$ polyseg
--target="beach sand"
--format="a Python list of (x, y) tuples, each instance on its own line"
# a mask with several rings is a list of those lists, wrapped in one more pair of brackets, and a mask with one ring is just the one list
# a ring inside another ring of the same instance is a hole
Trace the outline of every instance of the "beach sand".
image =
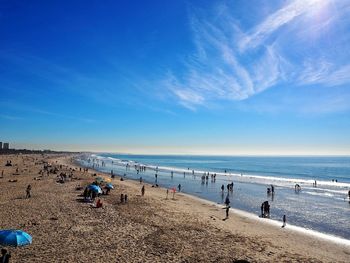
[[(153, 188), (145, 183), (146, 191), (144, 198), (140, 194), (141, 184), (130, 180), (120, 181), (118, 176), (112, 181), (116, 188), (107, 196), (101, 197), (105, 208), (91, 208), (90, 204), (80, 202), (82, 191), (75, 190), (77, 185), (85, 186), (94, 180), (93, 171), (87, 174), (78, 170), (73, 172), (73, 179), (62, 184), (57, 182), (56, 174), (44, 175), (37, 180), (40, 171), (43, 167), (42, 161), (48, 161), (56, 165), (62, 164), (77, 167), (72, 162), (72, 156), (50, 155), (0, 155), (0, 172), (4, 169), (4, 177), (0, 179), (0, 229), (22, 229), (33, 236), (33, 244), (24, 247), (10, 248), (13, 262), (234, 262), (238, 260), (246, 260), (250, 262), (350, 262), (350, 247), (329, 242), (289, 230), (267, 224), (260, 223), (255, 220), (232, 212), (229, 219), (224, 221), (225, 210), (211, 203), (179, 193), (172, 200), (172, 193), (166, 200), (166, 190), (162, 188)], [(32, 197), (25, 200), (25, 190), (28, 184), (32, 184)], [(128, 194), (128, 204), (120, 204), (120, 193)], [(13, 167), (5, 167), (6, 160), (12, 160)], [(67, 167), (57, 172), (68, 172)], [(19, 170), (18, 175), (14, 175), (17, 167)], [(18, 180), (10, 183), (9, 180)]]

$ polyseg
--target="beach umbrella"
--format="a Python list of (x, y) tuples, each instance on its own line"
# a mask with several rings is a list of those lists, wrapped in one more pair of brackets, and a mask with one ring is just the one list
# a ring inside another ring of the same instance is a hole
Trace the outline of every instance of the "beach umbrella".
[(92, 184), (88, 186), (88, 190), (98, 193), (102, 194), (102, 190), (99, 186)]
[(109, 184), (106, 184), (106, 188), (110, 189), (114, 189), (114, 187), (111, 183), (107, 183)]
[(0, 230), (0, 245), (3, 246), (13, 246), (15, 247), (20, 246), (24, 246), (32, 243), (32, 237), (27, 233), (23, 231), (19, 230)]

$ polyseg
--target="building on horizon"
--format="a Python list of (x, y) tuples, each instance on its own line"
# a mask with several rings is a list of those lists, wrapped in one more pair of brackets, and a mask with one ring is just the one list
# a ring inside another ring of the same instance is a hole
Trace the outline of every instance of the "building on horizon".
[(2, 144), (4, 143), (0, 142), (0, 150), (2, 150)]
[(9, 148), (9, 143), (3, 143), (3, 150), (8, 150)]

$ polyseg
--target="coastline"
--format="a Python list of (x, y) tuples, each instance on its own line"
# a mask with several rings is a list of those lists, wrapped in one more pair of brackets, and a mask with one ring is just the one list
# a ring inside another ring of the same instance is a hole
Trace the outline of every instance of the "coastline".
[[(324, 241), (329, 242), (349, 248), (350, 248), (350, 240), (340, 237), (310, 229), (294, 225), (288, 223), (288, 227), (283, 230), (285, 231), (289, 231), (293, 233), (296, 233), (318, 239)], [(283, 222), (273, 219), (261, 218), (255, 214), (242, 210), (234, 208), (230, 208), (230, 214), (234, 214), (242, 218), (246, 218), (252, 221), (258, 222), (260, 224), (267, 225), (280, 229)], [(219, 208), (223, 208), (223, 205), (197, 196), (181, 192), (181, 195), (186, 196), (186, 197), (197, 201), (202, 203), (206, 203), (210, 205), (215, 206)], [(162, 166), (158, 166), (160, 171), (163, 169), (168, 171), (172, 170), (179, 173), (188, 172), (188, 170), (179, 168), (170, 167)], [(106, 172), (102, 172), (97, 170), (91, 169), (95, 172), (104, 174), (104, 176), (109, 178), (111, 176)], [(238, 174), (234, 174), (216, 173), (225, 176), (239, 176)], [(145, 165), (146, 167), (151, 169), (156, 170), (156, 166), (150, 165)], [(81, 166), (78, 161), (74, 160), (74, 165)], [(207, 172), (204, 171), (196, 171), (197, 174), (202, 174)], [(166, 188), (161, 186), (157, 188), (166, 191)], [(128, 178), (127, 180), (131, 180), (137, 182), (137, 180)], [(245, 177), (251, 177), (249, 174)], [(144, 184), (152, 185), (148, 183), (144, 183)], [(117, 175), (120, 177), (122, 175)]]
[[(277, 231), (281, 231), (281, 233), (289, 233), (286, 237), (290, 240), (290, 236), (296, 235), (296, 242), (306, 239), (310, 239), (310, 242), (317, 243), (322, 246), (325, 245), (333, 245), (342, 247), (347, 250), (350, 258), (350, 240), (340, 237), (325, 233), (319, 232), (314, 230), (292, 225), (288, 223), (286, 228), (281, 229), (282, 221), (271, 219), (261, 218), (254, 214), (246, 211), (234, 208), (230, 208), (230, 218), (232, 214), (236, 220), (243, 221), (249, 220), (249, 224), (253, 225), (257, 223), (260, 225), (270, 228), (272, 228)], [(215, 202), (186, 193), (181, 192), (176, 194), (187, 198), (200, 203), (201, 204), (206, 204), (212, 207), (216, 207), (221, 210), (223, 207), (223, 205)], [(102, 175), (109, 178), (110, 176), (107, 172), (103, 172), (96, 170), (91, 170)], [(138, 184), (138, 181), (134, 179), (128, 179), (127, 177), (126, 182), (132, 182)], [(166, 188), (162, 187), (154, 188), (166, 192)], [(152, 169), (156, 169), (156, 166), (148, 165), (147, 167)], [(182, 173), (182, 172), (187, 170), (178, 168), (178, 172)], [(159, 166), (159, 168), (170, 169), (174, 169), (171, 167), (163, 167)], [(143, 184), (151, 186), (151, 183), (143, 183)], [(78, 166), (81, 165), (77, 162), (73, 163)], [(117, 175), (120, 179), (121, 175)], [(203, 173), (200, 170), (199, 173)], [(226, 175), (223, 172), (222, 175)], [(235, 176), (239, 176), (236, 173)], [(267, 230), (268, 233), (271, 230)], [(224, 215), (224, 212), (221, 213)]]
[[(307, 232), (311, 235), (329, 240), (333, 240), (340, 244), (347, 243), (346, 240), (350, 240), (349, 226), (346, 211), (348, 211), (348, 206), (343, 196), (348, 195), (348, 191), (341, 182), (321, 181), (317, 181), (318, 187), (313, 186), (314, 180), (309, 180), (275, 177), (243, 175), (211, 171), (210, 173), (215, 173), (218, 177), (216, 181), (209, 178), (209, 187), (208, 183), (200, 185), (201, 176), (209, 171), (180, 167), (180, 162), (175, 166), (158, 166), (154, 165), (155, 160), (148, 160), (154, 162), (149, 164), (140, 157), (141, 161), (122, 159), (111, 156), (101, 156), (92, 154), (92, 159), (97, 165), (95, 166), (98, 171), (108, 173), (112, 170), (116, 173), (125, 174), (130, 179), (138, 180), (140, 176), (147, 182), (154, 184), (154, 173), (158, 173), (158, 181), (161, 186), (171, 188), (180, 184), (185, 192), (193, 196), (217, 203), (223, 203), (225, 192), (223, 195), (219, 188), (221, 184), (225, 185), (230, 182), (236, 182), (235, 191), (230, 194), (231, 206), (242, 211), (246, 211), (256, 218), (260, 211), (258, 205), (264, 200), (272, 200), (273, 210), (270, 220), (264, 220), (261, 222), (268, 221), (272, 224), (276, 221), (277, 226), (285, 213), (287, 217), (288, 224), (292, 224), (296, 231), (302, 232)], [(273, 184), (277, 190), (277, 195), (273, 196), (266, 195), (266, 188)], [(137, 168), (133, 168), (134, 165), (146, 166), (148, 172), (140, 174), (136, 173)], [(87, 167), (91, 167), (92, 163), (87, 162), (89, 155), (78, 161)], [(300, 184), (303, 190), (300, 195), (293, 190), (296, 183)], [(131, 168), (126, 172), (125, 167), (128, 163)], [(340, 199), (342, 207), (337, 207)], [(174, 176), (170, 176), (170, 172), (174, 172)], [(333, 187), (324, 187), (324, 185), (329, 185)], [(166, 161), (170, 163), (172, 160)]]
[[(75, 201), (78, 193), (75, 189), (76, 184), (85, 185), (94, 180), (93, 174), (109, 176), (100, 172), (91, 171), (87, 174), (80, 172), (77, 164), (72, 163), (72, 156), (27, 156), (10, 156), (0, 157), (3, 164), (7, 157), (17, 163), (21, 171), (19, 175), (12, 175), (13, 168), (6, 168), (5, 177), (0, 180), (3, 193), (0, 205), (1, 212), (0, 228), (21, 228), (33, 235), (33, 245), (13, 250), (13, 262), (75, 262), (85, 262), (90, 259), (96, 262), (209, 262), (234, 262), (240, 258), (252, 262), (347, 262), (350, 256), (350, 247), (290, 231), (288, 226), (284, 229), (258, 222), (234, 211), (228, 220), (223, 221), (224, 211), (216, 204), (181, 193), (176, 193), (175, 200), (165, 198), (165, 188), (153, 188), (147, 184), (145, 197), (140, 196), (141, 185), (136, 181), (130, 180), (120, 181), (118, 177), (112, 181), (116, 187), (109, 196), (102, 197), (105, 209), (91, 209), (89, 205)], [(44, 176), (38, 181), (34, 180), (42, 166), (33, 164), (41, 158), (49, 158), (51, 162), (68, 166), (77, 168), (73, 176), (81, 179), (57, 185), (55, 176)], [(29, 199), (20, 198), (28, 181), (33, 185), (33, 197)], [(129, 201), (124, 205), (119, 204), (119, 193), (128, 193)], [(8, 183), (9, 177), (18, 179), (18, 183)]]
[[(342, 237), (337, 236), (298, 226), (288, 223), (288, 227), (284, 231), (289, 231), (303, 235), (315, 238), (350, 248), (350, 240)], [(261, 224), (272, 226), (280, 229), (283, 222), (273, 219), (261, 218), (255, 214), (242, 210), (234, 208), (230, 208), (230, 214), (234, 214), (240, 217), (245, 218), (257, 222)], [(206, 203), (216, 206), (219, 208), (223, 208), (223, 205), (197, 196), (186, 193), (181, 192), (182, 195), (195, 200), (199, 202)], [(178, 168), (163, 166), (158, 166), (159, 170), (172, 171), (180, 173), (187, 172), (189, 170), (182, 168)], [(239, 177), (239, 174), (227, 173), (216, 173), (217, 175), (228, 176), (234, 176)], [(111, 176), (106, 172), (100, 172), (102, 171), (91, 169), (97, 173), (101, 173), (108, 177)], [(144, 165), (149, 169), (151, 169), (155, 171), (157, 166), (151, 165)], [(202, 174), (207, 172), (195, 170), (196, 174)], [(74, 160), (74, 165), (80, 166), (78, 161)], [(160, 186), (159, 189), (166, 191), (165, 187)], [(260, 176), (260, 178), (271, 178), (275, 179), (277, 178)], [(242, 175), (248, 177), (258, 177), (251, 175)], [(127, 180), (131, 180), (137, 182), (137, 180), (128, 178)], [(310, 180), (310, 185), (314, 182)], [(340, 185), (343, 183), (337, 183)], [(122, 175), (117, 175), (120, 177)]]

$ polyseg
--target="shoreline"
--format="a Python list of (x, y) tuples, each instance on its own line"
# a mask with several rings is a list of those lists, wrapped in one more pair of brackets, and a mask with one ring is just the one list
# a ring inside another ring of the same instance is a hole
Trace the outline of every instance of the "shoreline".
[[(151, 170), (156, 171), (157, 166), (159, 172), (169, 172), (173, 171), (174, 173), (183, 174), (184, 172), (190, 175), (193, 170), (198, 177), (204, 174), (209, 172), (210, 174), (214, 173), (217, 175), (228, 177), (232, 176), (237, 178), (254, 179), (259, 180), (255, 183), (264, 184), (261, 180), (269, 180), (275, 182), (285, 183), (289, 183), (294, 185), (296, 183), (304, 185), (313, 185), (316, 179), (318, 185), (323, 186), (329, 186), (334, 187), (332, 186), (343, 188), (350, 188), (350, 182), (334, 182), (326, 180), (318, 179), (312, 178), (314, 179), (310, 179), (283, 177), (276, 177), (263, 174), (252, 174), (248, 173), (244, 174), (236, 171), (232, 172), (223, 172), (211, 170), (205, 170), (207, 171), (197, 169), (187, 169), (183, 167), (160, 166), (149, 164), (145, 164), (137, 162), (130, 160), (124, 160), (112, 157), (107, 157), (99, 155), (95, 153), (90, 155), (93, 157), (100, 158), (106, 158), (111, 160), (115, 160), (121, 163), (130, 162), (144, 166)], [(121, 165), (117, 164), (119, 166), (124, 166), (124, 164)]]
[[(288, 228), (298, 233), (304, 234), (332, 242), (341, 245), (350, 246), (350, 240), (345, 237), (336, 235), (329, 233), (309, 228), (288, 223)], [(230, 211), (234, 211), (239, 214), (245, 217), (248, 217), (260, 223), (265, 223), (276, 227), (280, 227), (283, 222), (275, 218), (273, 219), (263, 219), (251, 212), (241, 209), (234, 208), (230, 208)], [(174, 171), (174, 173), (183, 174), (181, 173), (185, 172), (191, 175), (192, 171), (191, 169), (179, 168), (174, 167), (162, 166), (149, 165), (138, 162), (131, 161), (131, 166), (133, 165), (133, 163), (144, 166), (151, 170), (156, 171), (156, 167), (158, 167), (158, 171), (163, 172)], [(220, 204), (210, 200), (203, 197), (198, 196), (194, 193), (188, 193), (189, 197), (197, 198), (200, 200), (214, 204), (218, 204), (220, 207)], [(99, 159), (103, 158), (116, 161), (118, 160), (124, 163), (130, 162), (127, 160), (123, 160), (112, 157), (108, 157), (100, 156), (93, 154), (93, 157), (99, 158)], [(238, 174), (222, 173), (216, 173), (217, 175), (228, 176), (233, 176), (237, 178), (235, 179), (242, 177)], [(274, 177), (256, 176), (252, 176), (244, 175), (243, 177), (249, 178), (254, 177), (261, 179), (265, 179), (266, 178), (271, 179)], [(208, 171), (202, 171), (194, 170), (195, 174), (200, 175)], [(342, 183), (329, 183), (332, 185), (336, 185), (341, 188), (343, 183)], [(108, 176), (111, 175), (107, 172), (95, 170), (97, 172), (104, 173)], [(283, 179), (282, 177), (281, 181), (290, 181), (290, 179)], [(137, 179), (133, 178), (127, 178), (131, 180), (138, 181)], [(323, 182), (318, 181), (319, 185), (323, 185)], [(265, 185), (264, 183), (254, 182), (258, 184)], [(81, 165), (78, 160), (76, 162), (77, 165)], [(125, 167), (119, 164), (113, 164), (115, 165)], [(166, 189), (164, 185), (160, 188)], [(315, 181), (310, 181), (310, 185)], [(276, 178), (274, 179), (278, 180), (281, 178)], [(301, 181), (307, 181), (306, 179)]]
[[(73, 155), (63, 156), (10, 156), (0, 157), (0, 163), (4, 163), (7, 158), (17, 165), (13, 167), (5, 167), (5, 174), (0, 183), (4, 190), (0, 202), (0, 228), (6, 229), (13, 228), (21, 229), (32, 235), (33, 243), (29, 246), (12, 249), (12, 262), (85, 262), (89, 260), (93, 262), (190, 262), (234, 262), (238, 260), (246, 260), (250, 262), (348, 262), (350, 251), (348, 247), (292, 231), (278, 229), (270, 224), (258, 223), (256, 219), (240, 215), (234, 211), (227, 220), (223, 220), (225, 212), (220, 205), (183, 193), (176, 193), (174, 200), (171, 193), (166, 200), (166, 188), (152, 188), (150, 184), (146, 184), (146, 194), (142, 197), (140, 193), (141, 185), (138, 181), (127, 179), (121, 182), (119, 176), (112, 180), (115, 189), (108, 195), (100, 197), (104, 204), (103, 209), (93, 209), (90, 204), (79, 202), (81, 192), (76, 189), (77, 185), (86, 186), (94, 180), (94, 172), (98, 176), (111, 177), (107, 174), (89, 169), (89, 173), (79, 172), (79, 165), (72, 162)], [(38, 177), (38, 173), (42, 168), (42, 160), (47, 160), (60, 169), (58, 174), (43, 175), (40, 180), (32, 179)], [(67, 171), (73, 171), (74, 177), (61, 184), (56, 182), (56, 176)], [(27, 183), (32, 184), (33, 196), (29, 199), (22, 198)], [(127, 204), (120, 204), (120, 193), (127, 193), (129, 198)], [(15, 183), (10, 183), (8, 179), (17, 179)], [(19, 170), (18, 175), (14, 175), (17, 166)]]
[[(350, 248), (350, 240), (337, 236), (298, 226), (287, 223), (287, 227), (283, 231), (289, 231), (297, 233), (303, 235), (319, 239), (323, 241), (329, 242), (340, 245)], [(274, 219), (266, 218), (261, 218), (255, 214), (242, 210), (234, 208), (230, 208), (230, 213), (239, 216), (243, 218), (248, 218), (259, 223), (260, 224), (264, 224), (276, 227), (276, 229), (280, 229), (283, 222)], [(177, 192), (177, 193), (192, 199), (222, 208), (223, 205), (197, 196), (182, 192)], [(110, 178), (110, 174), (106, 172), (100, 171), (94, 169), (88, 168), (97, 173), (101, 173), (106, 177)], [(74, 164), (80, 167), (84, 167), (79, 162), (75, 160)], [(155, 169), (156, 166), (150, 165), (144, 165), (148, 168)], [(157, 188), (166, 191), (167, 188), (160, 186)], [(130, 180), (135, 182), (139, 182), (135, 179), (128, 178), (125, 180)], [(178, 168), (179, 173), (188, 170)], [(165, 168), (170, 169), (172, 167), (163, 167), (159, 166), (159, 168)], [(122, 175), (116, 174), (117, 177), (123, 177)], [(150, 183), (142, 183), (145, 184), (152, 186)], [(227, 175), (232, 175), (231, 173)], [(238, 174), (234, 176), (239, 176)]]

